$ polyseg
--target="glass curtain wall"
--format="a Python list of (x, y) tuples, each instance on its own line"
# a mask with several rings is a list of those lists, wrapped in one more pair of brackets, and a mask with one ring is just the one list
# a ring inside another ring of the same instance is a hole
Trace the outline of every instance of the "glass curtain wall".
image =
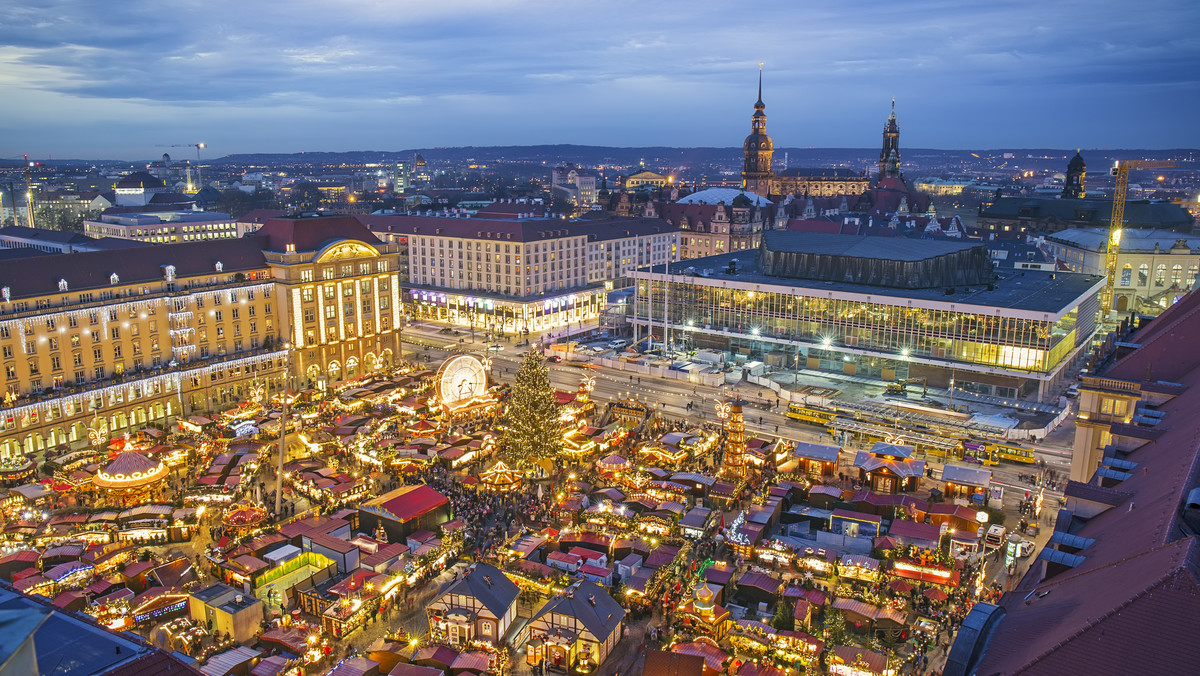
[[(807, 297), (775, 292), (756, 292), (672, 281), (669, 298), (671, 330), (717, 331), (727, 334), (740, 334), (761, 350), (779, 349), (779, 341), (808, 343), (811, 347), (833, 350), (846, 347), (879, 352), (881, 357), (923, 357), (1035, 373), (1047, 373), (1065, 358), (1076, 345), (1076, 308), (1057, 322), (844, 300)], [(663, 311), (663, 282), (639, 280), (637, 288), (637, 316), (642, 320), (650, 314), (652, 325), (661, 326)], [(654, 303), (652, 309), (648, 307), (647, 292)]]

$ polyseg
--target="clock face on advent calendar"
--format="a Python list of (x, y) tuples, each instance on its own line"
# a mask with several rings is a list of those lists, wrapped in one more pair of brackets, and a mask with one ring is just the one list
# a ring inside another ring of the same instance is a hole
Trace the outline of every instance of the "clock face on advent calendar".
[(436, 381), (439, 399), (443, 404), (451, 408), (464, 404), (485, 394), (487, 389), (487, 373), (482, 361), (471, 355), (457, 355), (445, 361), (438, 373)]

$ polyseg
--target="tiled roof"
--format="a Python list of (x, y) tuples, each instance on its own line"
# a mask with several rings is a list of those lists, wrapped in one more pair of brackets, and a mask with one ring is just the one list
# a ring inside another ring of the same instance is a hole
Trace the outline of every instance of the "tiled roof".
[(1126, 452), (1125, 459), (1138, 465), (1113, 491), (1069, 482), (1067, 496), (1107, 504), (1122, 502), (1087, 519), (1078, 518), (1070, 534), (1092, 541), (1074, 567), (1045, 579), (1046, 563), (1036, 563), (1014, 591), (1004, 597), (1000, 605), (1007, 614), (998, 624), (976, 671), (980, 673), (1066, 673), (1113, 674), (1191, 672), (1200, 657), (1200, 644), (1194, 640), (1195, 627), (1200, 625), (1200, 542), (1181, 525), (1180, 508), (1187, 494), (1200, 480), (1200, 411), (1200, 360), (1194, 348), (1196, 331), (1200, 328), (1200, 296), (1191, 293), (1129, 339), (1141, 346), (1098, 377), (1131, 381), (1164, 380), (1180, 384), (1179, 394), (1156, 407), (1164, 416), (1155, 429), (1162, 431), (1158, 440)]
[(552, 617), (557, 614), (576, 618), (599, 642), (604, 643), (620, 627), (626, 612), (603, 588), (589, 581), (579, 581), (568, 587), (566, 591), (544, 604), (533, 619), (545, 616)]
[(1120, 505), (1130, 498), (1131, 494), (1116, 490), (1110, 487), (1102, 487), (1077, 481), (1070, 480), (1064, 490), (1064, 497), (1073, 498), (1114, 506)]
[(244, 238), (168, 244), (155, 246), (53, 255), (7, 261), (0, 269), (0, 286), (8, 286), (14, 299), (59, 293), (59, 280), (66, 280), (71, 291), (90, 290), (112, 286), (110, 276), (116, 272), (122, 285), (165, 281), (164, 267), (174, 265), (176, 277), (182, 282), (192, 277), (209, 277), (215, 275), (215, 263), (222, 262), (224, 275), (266, 268), (260, 239), (253, 237)]
[(13, 225), (0, 228), (0, 237), (9, 237), (36, 240), (63, 244), (80, 242), (84, 244), (94, 240), (79, 232), (50, 230), (43, 228), (33, 228), (22, 226)]
[(1087, 673), (1094, 676), (1189, 672), (1200, 660), (1200, 643), (1195, 640), (1196, 627), (1200, 625), (1200, 582), (1197, 553), (1200, 548), (1193, 537), (1118, 561), (1098, 570), (1043, 582), (1025, 604), (1027, 592), (1008, 594), (1000, 604), (1007, 612), (976, 673), (1041, 674)]
[(277, 218), (268, 220), (255, 234), (267, 240), (263, 249), (281, 252), (287, 250), (289, 245), (293, 245), (296, 252), (312, 252), (319, 251), (333, 241), (342, 240), (356, 240), (375, 246), (381, 244), (380, 240), (375, 236), (353, 216), (323, 216), (319, 217)]
[(503, 618), (516, 601), (520, 589), (498, 569), (488, 564), (477, 563), (458, 579), (452, 581), (442, 588), (435, 600), (449, 594), (458, 594), (476, 599), (497, 618)]
[(645, 218), (612, 218), (601, 220), (530, 219), (526, 220), (440, 217), (402, 214), (358, 217), (374, 232), (382, 234), (415, 235), (493, 239), (500, 241), (531, 242), (562, 237), (587, 236), (590, 242), (674, 232), (678, 229), (669, 223), (659, 219)]

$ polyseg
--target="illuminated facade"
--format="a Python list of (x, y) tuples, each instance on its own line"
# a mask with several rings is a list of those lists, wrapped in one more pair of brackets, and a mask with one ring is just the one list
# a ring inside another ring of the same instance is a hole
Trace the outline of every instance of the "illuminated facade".
[(283, 352), (270, 348), (277, 329), (271, 274), (254, 241), (248, 239), (68, 254), (10, 261), (0, 273), (0, 382), (6, 395), (0, 409), (0, 458), (31, 454), (61, 444), (87, 444), (90, 428), (103, 428), (103, 435), (115, 435), (185, 413), (218, 409), (238, 402), (252, 380), (278, 373), (284, 365)]
[(866, 173), (840, 168), (789, 168), (774, 176), (771, 182), (772, 195), (830, 196), (859, 195), (867, 191), (870, 186), (870, 179)]
[(256, 233), (265, 240), (262, 253), (271, 269), (286, 331), (282, 338), (294, 347), (290, 372), (318, 385), (356, 377), (389, 366), (400, 351), (399, 327), (404, 319), (400, 271), (404, 244), (382, 242), (354, 217), (272, 219)]
[(399, 350), (402, 245), (382, 243), (354, 218), (272, 219), (255, 235), (239, 238), (10, 260), (0, 272), (0, 387), (5, 395), (0, 408), (0, 459), (29, 455), (60, 445), (77, 446), (104, 443), (109, 437), (197, 412), (219, 411), (246, 399), (252, 384), (290, 373), (318, 384), (358, 375), (390, 364)]
[[(926, 241), (848, 237), (869, 250), (838, 255), (821, 254), (829, 267), (845, 266), (842, 272), (814, 279), (766, 274), (761, 260), (728, 254), (674, 264), (669, 274), (646, 269), (638, 271), (633, 319), (636, 337), (650, 330), (661, 340), (665, 322), (671, 343), (725, 349), (759, 359), (775, 352), (781, 361), (805, 368), (869, 376), (885, 380), (924, 376), (944, 388), (954, 379), (956, 387), (1001, 396), (1045, 394), (1048, 383), (1062, 378), (1066, 366), (1088, 342), (1094, 330), (1095, 298), (1102, 284), (1100, 276), (996, 269), (994, 280), (980, 284), (924, 288), (898, 288), (894, 285), (832, 281), (832, 277), (858, 272), (863, 279), (888, 276), (890, 266), (902, 273), (912, 265), (944, 270), (973, 245)], [(769, 250), (779, 236), (802, 247), (840, 235), (805, 235), (798, 240), (789, 233), (769, 233), (763, 247)], [(971, 255), (957, 264), (966, 266), (979, 257)], [(685, 271), (686, 266), (698, 270), (703, 266), (708, 275)]]
[(621, 284), (633, 269), (646, 265), (658, 265), (678, 259), (678, 229), (658, 219), (616, 219), (601, 221), (569, 221), (554, 219), (507, 219), (451, 218), (404, 215), (371, 223), (374, 232), (384, 238), (405, 238), (408, 243), (409, 288), (407, 301), (417, 317), (475, 328), (509, 332), (536, 331), (597, 319), (605, 309), (607, 287)]

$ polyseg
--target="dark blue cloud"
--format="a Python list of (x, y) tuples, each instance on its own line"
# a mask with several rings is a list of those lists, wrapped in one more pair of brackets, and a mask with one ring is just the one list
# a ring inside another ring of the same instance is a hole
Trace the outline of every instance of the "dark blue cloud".
[(0, 0), (0, 94), (7, 102), (0, 154), (148, 156), (155, 143), (205, 138), (216, 153), (268, 150), (391, 148), (434, 145), (570, 142), (615, 145), (738, 145), (747, 128), (759, 61), (764, 61), (769, 130), (780, 146), (874, 146), (891, 97), (897, 97), (906, 147), (1118, 146), (1167, 147), (1200, 145), (1190, 112), (1200, 101), (1195, 73), (1200, 47), (1195, 31), (1200, 5), (1190, 0), (1145, 0), (1136, 5), (1072, 1), (987, 3), (935, 0), (802, 3), (768, 0), (746, 7), (713, 0), (651, 3), (617, 0), (603, 4), (536, 0), (443, 0), (437, 3), (398, 3), (388, 0), (297, 0), (286, 3), (49, 0), (37, 3)]

